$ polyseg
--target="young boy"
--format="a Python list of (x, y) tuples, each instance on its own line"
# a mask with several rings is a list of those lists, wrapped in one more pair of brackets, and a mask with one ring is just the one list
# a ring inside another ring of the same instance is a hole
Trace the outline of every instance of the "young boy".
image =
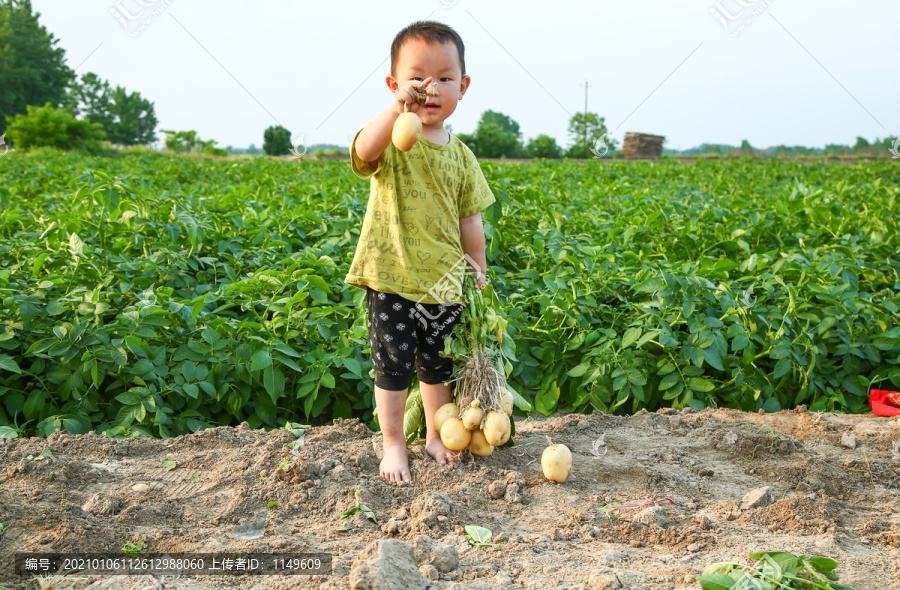
[[(379, 467), (382, 478), (395, 482), (411, 482), (403, 423), (403, 417), (410, 377), (415, 366), (420, 384), (426, 422), (426, 452), (441, 466), (460, 458), (444, 446), (432, 421), (437, 408), (451, 401), (450, 379), (453, 369), (452, 361), (438, 355), (462, 312), (460, 285), (467, 266), (476, 273), (476, 287), (483, 289), (486, 282), (485, 236), (480, 212), (495, 201), (472, 151), (444, 128), (443, 122), (451, 115), (471, 83), (465, 72), (463, 41), (451, 27), (432, 21), (419, 21), (405, 28), (395, 37), (391, 49), (391, 73), (385, 80), (394, 97), (390, 106), (357, 133), (350, 145), (353, 173), (362, 178), (371, 178), (371, 191), (357, 249), (345, 282), (367, 290), (369, 336), (375, 373), (376, 412), (383, 435), (384, 455)], [(391, 142), (394, 121), (407, 110), (422, 119), (422, 134), (409, 152), (399, 151)]]

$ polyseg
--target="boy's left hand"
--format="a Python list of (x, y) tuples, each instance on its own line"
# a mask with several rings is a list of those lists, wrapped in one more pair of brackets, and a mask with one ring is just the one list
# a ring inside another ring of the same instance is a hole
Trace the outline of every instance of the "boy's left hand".
[(475, 287), (482, 291), (486, 284), (486, 277), (484, 273), (477, 272), (476, 275), (476, 282)]

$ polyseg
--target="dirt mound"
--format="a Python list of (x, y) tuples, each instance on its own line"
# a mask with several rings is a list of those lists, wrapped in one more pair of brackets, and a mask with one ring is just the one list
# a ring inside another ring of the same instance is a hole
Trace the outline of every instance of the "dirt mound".
[[(745, 558), (750, 551), (782, 550), (837, 559), (842, 582), (857, 588), (900, 589), (900, 457), (892, 446), (900, 437), (900, 419), (808, 413), (749, 414), (728, 410), (664, 411), (621, 417), (602, 414), (519, 418), (515, 447), (498, 449), (491, 456), (439, 466), (416, 447), (410, 450), (412, 485), (389, 484), (378, 476), (379, 438), (356, 419), (310, 429), (298, 440), (291, 432), (222, 427), (168, 440), (147, 439), (117, 440), (95, 435), (55, 434), (46, 439), (6, 440), (0, 450), (0, 522), (7, 526), (0, 540), (0, 586), (20, 590), (38, 584), (15, 573), (14, 552), (120, 552), (126, 543), (143, 544), (144, 553), (186, 552), (321, 553), (332, 555), (330, 576), (95, 576), (72, 574), (58, 579), (55, 588), (238, 588), (255, 589), (383, 587), (393, 578), (385, 572), (401, 571), (406, 585), (451, 589), (626, 588), (661, 589), (700, 588), (693, 578), (712, 562)], [(549, 438), (572, 449), (573, 473), (563, 485), (549, 482), (540, 473), (540, 456)], [(465, 538), (467, 524), (491, 530), (493, 545), (474, 547)]]

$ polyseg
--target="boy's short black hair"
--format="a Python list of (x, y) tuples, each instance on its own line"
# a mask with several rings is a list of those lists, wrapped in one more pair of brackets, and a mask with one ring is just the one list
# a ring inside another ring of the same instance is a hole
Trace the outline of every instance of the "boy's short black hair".
[(462, 39), (454, 29), (442, 23), (434, 21), (418, 21), (411, 24), (399, 32), (394, 39), (391, 48), (391, 75), (396, 76), (396, 66), (401, 48), (408, 39), (419, 39), (431, 44), (441, 44), (452, 42), (457, 46), (462, 75), (466, 75), (465, 61), (464, 57), (465, 49)]

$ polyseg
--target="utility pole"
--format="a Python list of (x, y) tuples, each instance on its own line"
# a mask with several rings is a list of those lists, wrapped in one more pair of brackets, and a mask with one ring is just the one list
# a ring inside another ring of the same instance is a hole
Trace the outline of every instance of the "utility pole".
[(585, 99), (583, 129), (583, 141), (585, 146), (587, 146), (587, 137), (586, 139), (587, 131), (587, 115), (588, 95), (588, 91), (589, 85), (586, 79), (584, 84), (585, 92)]

